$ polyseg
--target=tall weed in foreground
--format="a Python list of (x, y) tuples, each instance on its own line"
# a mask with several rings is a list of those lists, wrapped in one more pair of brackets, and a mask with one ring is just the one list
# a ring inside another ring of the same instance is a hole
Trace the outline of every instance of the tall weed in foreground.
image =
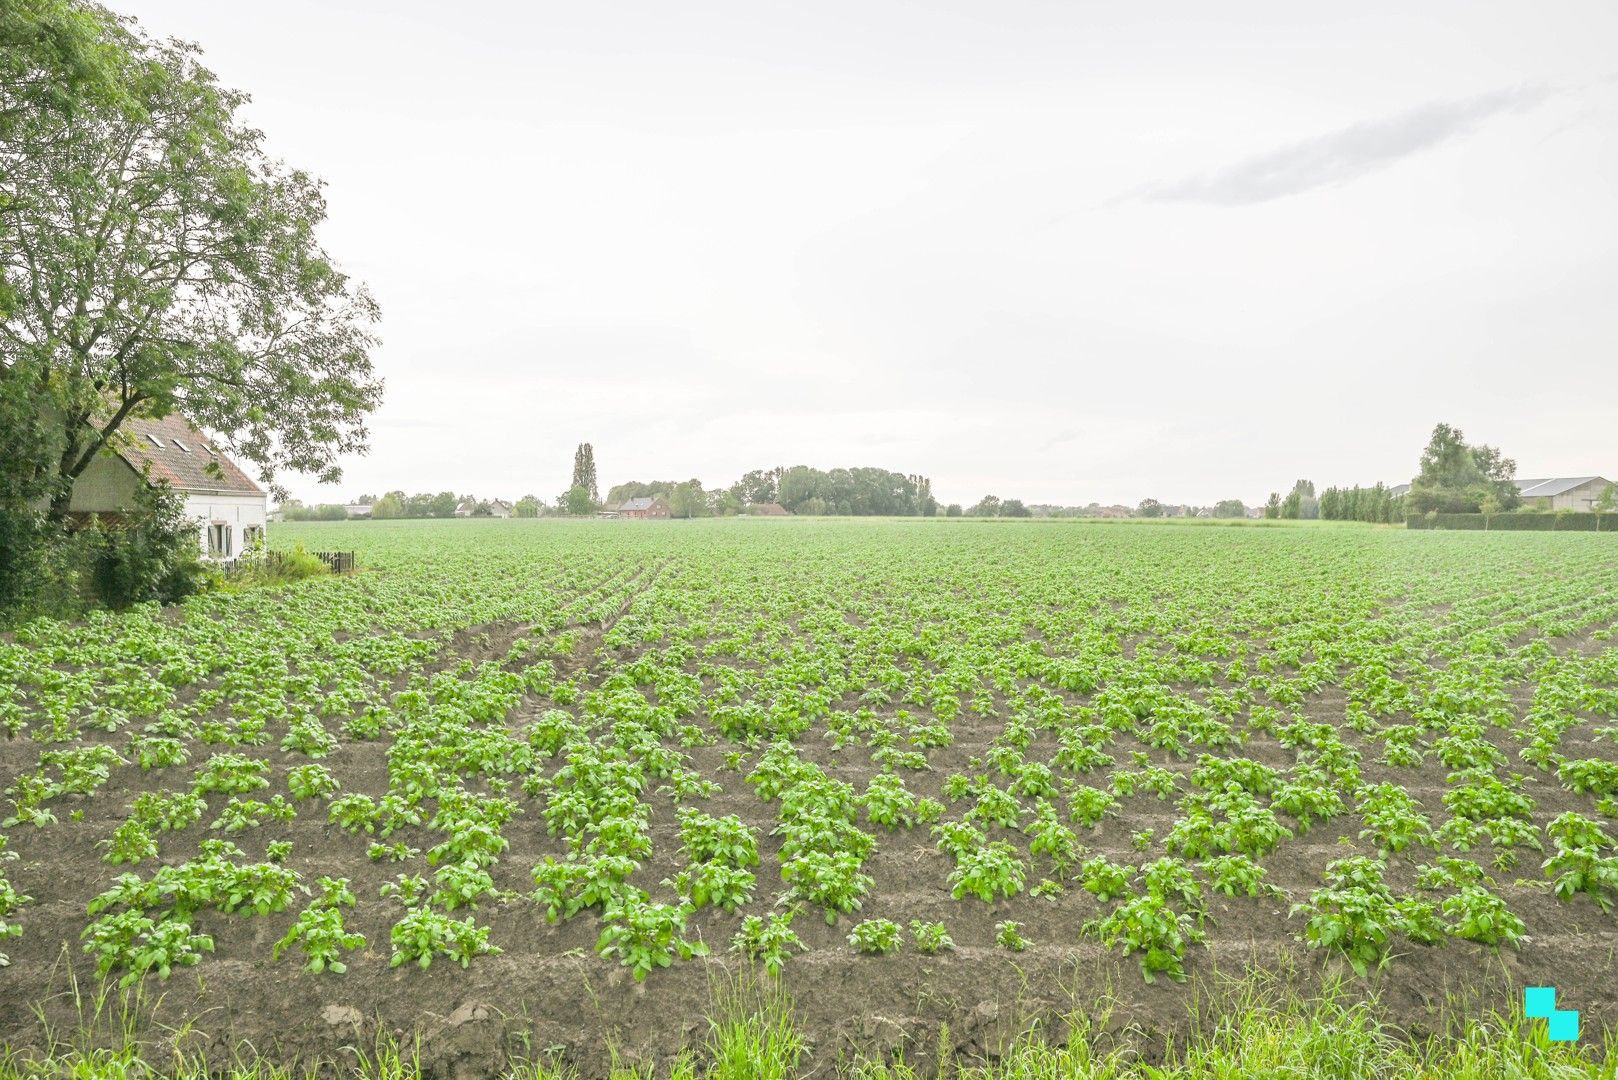
[[(1248, 975), (1192, 999), (1193, 1033), (1183, 1044), (1152, 1038), (1137, 1030), (1109, 1031), (1084, 1011), (1069, 1016), (1066, 1041), (1053, 1041), (1037, 1030), (1024, 1033), (992, 1060), (955, 1053), (948, 1030), (941, 1030), (934, 1062), (813, 1060), (795, 1025), (791, 1001), (773, 981), (746, 972), (714, 987), (706, 1040), (660, 1065), (628, 1063), (614, 1052), (609, 1080), (1247, 1080), (1405, 1080), (1618, 1080), (1614, 1034), (1587, 1030), (1578, 1044), (1548, 1042), (1543, 1024), (1451, 1004), (1451, 1026), (1443, 1033), (1415, 1039), (1395, 1026), (1374, 996), (1367, 1001), (1338, 981), (1306, 996), (1287, 987), (1284, 974)], [(384, 1039), (368, 1050), (349, 1051), (320, 1064), (291, 1069), (256, 1057), (247, 1046), (226, 1066), (179, 1057), (166, 1066), (148, 1061), (126, 1023), (130, 1004), (85, 998), (84, 1029), (74, 1038), (56, 1041), (53, 1054), (31, 1058), (0, 1049), (0, 1080), (118, 1080), (172, 1077), (176, 1080), (311, 1080), (315, 1075), (357, 1080), (421, 1080), (421, 1067), (415, 1049)], [(504, 1069), (509, 1080), (579, 1080), (580, 1073), (570, 1065), (530, 1060)]]

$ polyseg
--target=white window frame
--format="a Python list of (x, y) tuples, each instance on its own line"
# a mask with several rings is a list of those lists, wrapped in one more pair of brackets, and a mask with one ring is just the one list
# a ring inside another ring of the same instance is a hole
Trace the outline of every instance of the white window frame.
[(209, 556), (215, 558), (230, 558), (232, 554), (233, 531), (229, 522), (219, 521), (212, 521), (209, 526), (209, 530), (207, 535)]

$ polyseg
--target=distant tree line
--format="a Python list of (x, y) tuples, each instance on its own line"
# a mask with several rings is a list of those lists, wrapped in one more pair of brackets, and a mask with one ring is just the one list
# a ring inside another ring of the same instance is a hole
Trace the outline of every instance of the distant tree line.
[[(493, 500), (481, 499), (469, 495), (461, 496), (451, 492), (407, 494), (401, 490), (394, 490), (380, 497), (362, 496), (356, 504), (370, 507), (369, 518), (380, 520), (444, 518), (453, 518), (462, 504), (471, 504), (469, 516), (486, 517), (493, 514)], [(278, 508), (285, 521), (336, 521), (351, 518), (347, 505), (341, 504), (321, 504), (307, 505), (296, 499), (290, 499), (281, 503)], [(544, 501), (531, 494), (523, 496), (512, 505), (513, 516), (531, 518), (542, 516), (552, 511)]]
[(1318, 519), (1392, 523), (1404, 521), (1408, 516), (1436, 513), (1500, 513), (1518, 508), (1522, 499), (1514, 479), (1516, 465), (1493, 446), (1466, 444), (1462, 431), (1442, 422), (1436, 426), (1423, 453), (1408, 493), (1400, 496), (1380, 482), (1372, 486), (1328, 487), (1318, 496), (1311, 480), (1299, 479), (1285, 497), (1273, 492), (1265, 506), (1265, 517), (1282, 519)]
[(692, 518), (732, 516), (741, 512), (744, 503), (732, 492), (724, 489), (704, 489), (700, 480), (694, 478), (686, 481), (626, 482), (615, 486), (609, 491), (605, 506), (609, 508), (618, 506), (629, 499), (648, 497), (661, 497), (669, 503), (671, 517)]
[[(776, 503), (795, 515), (1021, 518), (1038, 517), (1245, 518), (1249, 509), (1240, 499), (1224, 499), (1209, 507), (1164, 503), (1149, 497), (1130, 507), (1092, 503), (1082, 507), (1035, 504), (989, 494), (968, 507), (940, 504), (933, 495), (930, 478), (873, 467), (819, 469), (803, 465), (750, 470), (727, 487), (705, 488), (700, 480), (628, 481), (611, 487), (603, 504), (598, 492), (597, 468), (591, 443), (580, 443), (575, 451), (571, 486), (557, 498), (553, 508), (531, 494), (514, 504), (514, 516), (531, 518), (554, 513), (581, 516), (640, 497), (661, 497), (668, 502), (671, 516), (683, 519), (737, 515), (753, 505)], [(1385, 485), (1317, 488), (1311, 479), (1298, 479), (1286, 493), (1272, 492), (1262, 510), (1265, 518), (1288, 520), (1334, 520), (1394, 523), (1413, 513), (1499, 513), (1518, 508), (1522, 500), (1514, 481), (1515, 463), (1494, 447), (1468, 445), (1459, 430), (1440, 423), (1434, 430), (1408, 495), (1397, 496)], [(395, 490), (373, 501), (371, 516), (379, 519), (452, 517), (463, 502), (474, 502), (473, 516), (488, 512), (488, 504), (449, 492), (409, 495)], [(348, 515), (341, 506), (306, 507), (292, 500), (282, 506), (288, 520), (338, 520)]]
[(297, 500), (286, 500), (278, 507), (284, 521), (336, 521), (347, 520), (349, 515), (344, 505), (338, 504), (328, 504), (306, 505)]
[(1321, 493), (1319, 501), (1319, 517), (1326, 520), (1360, 521), (1374, 523), (1395, 523), (1403, 520), (1404, 496), (1394, 496), (1391, 489), (1380, 482), (1371, 487), (1355, 486), (1351, 488), (1328, 487)]
[(453, 517), (461, 499), (453, 492), (447, 491), (435, 494), (425, 493), (410, 495), (398, 490), (388, 492), (371, 504), (371, 517), (378, 519), (425, 518), (444, 518)]
[(633, 497), (661, 496), (668, 500), (673, 517), (725, 516), (740, 513), (751, 505), (777, 503), (795, 515), (888, 516), (936, 516), (941, 508), (932, 494), (929, 478), (870, 467), (824, 470), (804, 466), (751, 470), (726, 488), (704, 489), (700, 481), (635, 481), (618, 484), (609, 491), (606, 506), (615, 506)]
[(874, 467), (822, 470), (804, 466), (779, 470), (773, 498), (759, 498), (754, 496), (770, 494), (767, 486), (749, 488), (749, 478), (769, 475), (756, 470), (731, 487), (733, 491), (747, 502), (777, 502), (795, 514), (861, 516), (936, 516), (939, 506), (931, 491), (931, 479), (917, 475), (908, 475)]

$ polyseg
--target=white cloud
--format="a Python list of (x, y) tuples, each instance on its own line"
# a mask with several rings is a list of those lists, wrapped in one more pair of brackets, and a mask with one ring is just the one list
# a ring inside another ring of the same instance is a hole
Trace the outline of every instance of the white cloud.
[(1236, 206), (1265, 202), (1353, 180), (1475, 131), (1482, 122), (1502, 114), (1530, 109), (1544, 102), (1553, 92), (1544, 85), (1528, 85), (1457, 100), (1434, 101), (1390, 116), (1364, 122), (1241, 160), (1211, 173), (1191, 176), (1171, 183), (1147, 187), (1137, 194), (1146, 201)]

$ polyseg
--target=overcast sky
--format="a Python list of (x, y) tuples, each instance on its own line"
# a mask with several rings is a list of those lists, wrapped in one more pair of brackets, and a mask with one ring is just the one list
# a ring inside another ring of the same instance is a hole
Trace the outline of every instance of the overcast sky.
[(1618, 474), (1618, 3), (1349, 3), (809, 2), (493, 2), (461, 5), (393, 0), (110, 0), (154, 33), (197, 40), (224, 83), (246, 90), (273, 153), (329, 182), (328, 249), (380, 299), (386, 403), (374, 418), (370, 454), (350, 460), (336, 488), (293, 478), (294, 494), (323, 502), (396, 488), (552, 498), (568, 484), (575, 443), (594, 443), (601, 481), (698, 478), (715, 487), (754, 467), (874, 465), (929, 475), (941, 500), (971, 503), (986, 492), (1043, 503), (1258, 500), (1303, 475), (1321, 484), (1408, 480), (1432, 424), (1443, 419), (1517, 458), (1520, 475)]

